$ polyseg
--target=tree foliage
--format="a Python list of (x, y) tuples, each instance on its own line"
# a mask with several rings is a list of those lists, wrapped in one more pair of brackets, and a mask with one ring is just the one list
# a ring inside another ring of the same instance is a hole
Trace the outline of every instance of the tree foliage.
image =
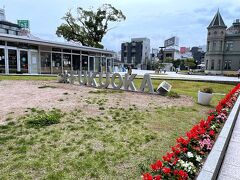
[(167, 63), (173, 63), (174, 60), (172, 59), (174, 58), (168, 57), (166, 58), (165, 58), (164, 62)]
[(195, 68), (196, 66), (195, 60), (193, 58), (189, 58), (184, 61), (184, 65), (190, 68)]
[(107, 32), (113, 28), (109, 28), (109, 23), (112, 22), (119, 22), (126, 19), (125, 15), (123, 14), (121, 10), (118, 10), (111, 5), (109, 4), (103, 4), (102, 6), (98, 8), (95, 12), (91, 9), (87, 10), (85, 10), (81, 7), (77, 7), (77, 17), (74, 17), (71, 11), (71, 10), (67, 12), (65, 16), (61, 19), (65, 19), (65, 23), (61, 24), (57, 29), (56, 33), (59, 37), (63, 36), (66, 40), (70, 41), (71, 40), (76, 42), (80, 42), (81, 44), (85, 46), (89, 46), (99, 48), (104, 48), (104, 47), (101, 43), (102, 39)]

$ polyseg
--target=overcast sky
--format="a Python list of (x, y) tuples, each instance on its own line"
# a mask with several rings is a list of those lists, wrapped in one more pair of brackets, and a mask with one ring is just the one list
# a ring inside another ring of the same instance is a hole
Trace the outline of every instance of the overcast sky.
[(87, 9), (92, 6), (97, 8), (104, 3), (109, 3), (118, 9), (121, 9), (127, 18), (124, 22), (114, 24), (115, 28), (108, 32), (103, 41), (105, 48), (117, 51), (120, 50), (121, 42), (129, 41), (133, 37), (148, 37), (151, 41), (151, 48), (156, 48), (163, 45), (164, 40), (172, 36), (178, 36), (180, 40), (180, 46), (185, 46), (189, 47), (202, 45), (206, 44), (206, 40), (207, 32), (206, 28), (219, 8), (221, 14), (226, 25), (230, 26), (234, 19), (240, 18), (240, 0), (157, 0), (0, 0), (0, 6), (5, 6), (6, 14), (8, 21), (16, 22), (19, 19), (26, 19), (30, 20), (31, 33), (44, 39), (57, 40), (55, 33), (57, 28), (64, 20), (60, 20), (69, 9), (75, 9), (80, 6)]

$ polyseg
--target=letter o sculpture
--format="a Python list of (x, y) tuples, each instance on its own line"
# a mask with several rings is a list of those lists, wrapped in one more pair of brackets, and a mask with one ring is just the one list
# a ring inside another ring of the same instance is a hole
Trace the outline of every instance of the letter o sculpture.
[[(112, 75), (112, 79), (111, 84), (114, 90), (115, 89), (121, 89), (121, 88), (123, 84), (123, 80), (122, 76), (118, 73), (115, 73)], [(118, 86), (115, 82), (115, 79), (118, 78), (120, 82), (119, 82)]]

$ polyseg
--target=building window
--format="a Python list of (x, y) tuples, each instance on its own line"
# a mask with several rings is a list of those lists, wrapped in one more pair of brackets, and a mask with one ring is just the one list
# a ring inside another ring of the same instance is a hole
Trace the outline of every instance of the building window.
[(71, 69), (71, 55), (69, 54), (63, 54), (63, 70), (65, 70), (70, 71)]
[(0, 41), (0, 45), (5, 46), (5, 41)]
[(52, 51), (61, 52), (62, 51), (61, 48), (52, 48)]
[(17, 34), (16, 31), (10, 30), (9, 29), (8, 34), (15, 35)]
[(132, 62), (130, 63), (135, 64), (135, 56), (132, 56)]
[(88, 56), (82, 56), (82, 70), (87, 71), (88, 71)]
[(26, 51), (20, 51), (20, 62), (21, 72), (24, 73), (28, 73), (28, 52)]
[(225, 48), (226, 51), (232, 51), (233, 49), (233, 42), (231, 41), (226, 41)]
[(217, 31), (214, 31), (215, 36), (217, 33)]
[(18, 43), (14, 42), (7, 42), (7, 46), (16, 47), (18, 47)]
[(228, 70), (231, 70), (231, 60), (229, 60), (228, 63)]
[(220, 41), (220, 51), (222, 51), (223, 43), (223, 41)]
[(16, 73), (17, 71), (17, 50), (8, 49), (8, 57), (9, 69), (9, 73)]
[(5, 53), (4, 49), (1, 48), (0, 51), (0, 73), (5, 73)]
[(215, 51), (216, 49), (216, 45), (217, 45), (216, 41), (213, 41), (213, 46), (212, 50)]
[(211, 60), (211, 70), (214, 70), (214, 60)]
[(206, 60), (206, 65), (205, 66), (207, 70), (208, 68), (208, 60)]
[(63, 49), (63, 52), (70, 53), (71, 53), (71, 49)]
[(51, 53), (49, 52), (42, 52), (40, 53), (41, 63), (41, 74), (51, 74)]
[(61, 53), (52, 53), (52, 70), (53, 74), (63, 73), (62, 72), (62, 62)]
[(224, 70), (231, 70), (231, 60), (225, 60), (224, 66)]
[(124, 63), (127, 63), (127, 57), (124, 57)]
[(209, 52), (210, 42), (208, 40), (207, 45), (207, 52)]
[(218, 60), (218, 70), (221, 70), (221, 60)]
[(7, 34), (7, 30), (5, 29), (0, 28), (0, 33)]
[(75, 54), (80, 54), (80, 51), (78, 50), (72, 50), (72, 53)]
[(80, 70), (80, 55), (74, 55), (72, 56), (73, 70)]
[(101, 57), (95, 57), (95, 72), (101, 72)]

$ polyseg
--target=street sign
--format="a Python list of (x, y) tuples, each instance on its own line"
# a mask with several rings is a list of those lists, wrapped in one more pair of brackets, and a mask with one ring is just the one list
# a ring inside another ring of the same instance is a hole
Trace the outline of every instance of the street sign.
[(22, 28), (27, 29), (29, 29), (29, 20), (17, 20), (17, 24)]

